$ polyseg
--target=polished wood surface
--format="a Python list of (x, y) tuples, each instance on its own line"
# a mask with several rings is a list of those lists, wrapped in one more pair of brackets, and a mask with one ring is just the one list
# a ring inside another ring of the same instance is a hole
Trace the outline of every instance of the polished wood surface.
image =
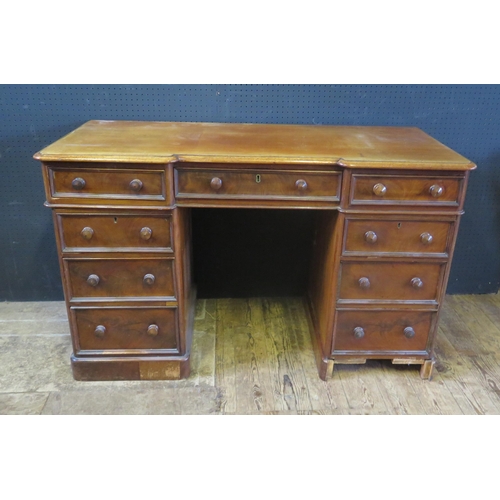
[(355, 168), (380, 168), (460, 170), (467, 170), (476, 167), (473, 163), (445, 146), (417, 128), (386, 127), (290, 125), (204, 123), (102, 121), (94, 120), (87, 123), (35, 155), (36, 159), (44, 161), (102, 161), (163, 163), (173, 161), (215, 162), (300, 163), (327, 164)]
[(309, 285), (304, 292), (308, 304), (313, 348), (320, 378), (327, 379), (337, 364), (365, 363), (367, 359), (386, 358), (396, 363), (421, 364), (421, 376), (431, 379), (438, 319), (448, 277), (469, 175), (476, 165), (414, 128), (125, 122), (89, 122), (34, 156), (41, 161), (48, 207), (53, 209), (62, 275), (74, 346), (72, 361), (74, 376), (80, 380), (163, 379), (189, 376), (196, 287), (192, 276), (191, 207), (316, 209), (311, 262), (303, 262), (310, 271)]

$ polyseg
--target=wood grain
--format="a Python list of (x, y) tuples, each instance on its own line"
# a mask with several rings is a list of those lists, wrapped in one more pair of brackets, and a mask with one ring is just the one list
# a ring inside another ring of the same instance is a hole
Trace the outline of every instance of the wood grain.
[(171, 161), (277, 163), (302, 163), (334, 165), (356, 168), (361, 167), (382, 168), (464, 170), (475, 168), (473, 163), (416, 128), (393, 127), (327, 126), (299, 125), (145, 122), (92, 120), (85, 124), (35, 155), (36, 159), (48, 161), (99, 161), (167, 163)]

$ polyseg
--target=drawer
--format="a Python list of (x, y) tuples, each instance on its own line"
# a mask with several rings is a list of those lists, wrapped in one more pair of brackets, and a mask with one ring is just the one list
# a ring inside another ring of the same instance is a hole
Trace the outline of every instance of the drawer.
[(341, 267), (341, 279), (339, 291), (339, 301), (437, 301), (444, 272), (445, 264), (434, 264), (378, 262), (374, 263), (364, 262), (342, 262)]
[(178, 351), (177, 334), (177, 308), (172, 308), (72, 308), (71, 311), (77, 331), (76, 339), (77, 355), (81, 351), (108, 351), (102, 354), (136, 354), (140, 351), (149, 350), (167, 350), (174, 353)]
[(449, 244), (454, 226), (452, 222), (395, 220), (346, 219), (345, 239), (343, 245), (343, 254), (415, 254), (447, 256), (449, 251)]
[(464, 179), (464, 177), (430, 176), (376, 175), (352, 174), (350, 197), (350, 205), (389, 205), (393, 204), (402, 205), (458, 207)]
[(428, 343), (429, 334), (432, 330), (437, 314), (433, 312), (409, 311), (378, 311), (358, 310), (356, 311), (338, 311), (334, 339), (334, 346), (333, 353), (343, 351), (372, 353), (377, 352), (392, 352), (396, 351), (403, 352), (426, 351)]
[(144, 203), (151, 202), (167, 201), (167, 185), (166, 172), (164, 168), (153, 168), (149, 166), (124, 168), (120, 165), (112, 168), (106, 164), (97, 164), (89, 168), (82, 164), (77, 167), (67, 163), (63, 166), (48, 165), (48, 173), (50, 192), (50, 197), (54, 199), (72, 199), (79, 203), (95, 203), (98, 199), (101, 203), (112, 204), (120, 204), (124, 200)]
[(152, 216), (145, 216), (114, 214), (99, 215), (95, 214), (57, 214), (62, 250), (66, 252), (87, 251), (165, 251), (172, 252), (172, 219), (170, 215)]
[(339, 201), (340, 197), (341, 172), (288, 170), (275, 171), (252, 169), (237, 170), (225, 169), (200, 169), (192, 168), (186, 169), (176, 168), (176, 198), (193, 198), (252, 199), (294, 200), (299, 199), (312, 199), (320, 201)]
[(121, 298), (153, 298), (165, 300), (175, 298), (175, 292), (173, 272), (173, 259), (63, 259), (66, 274), (69, 279), (69, 296), (71, 300), (88, 300), (104, 298), (110, 299)]

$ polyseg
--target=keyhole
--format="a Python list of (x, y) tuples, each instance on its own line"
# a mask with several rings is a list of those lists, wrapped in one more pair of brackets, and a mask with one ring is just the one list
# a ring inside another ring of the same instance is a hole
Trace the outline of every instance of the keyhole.
[(117, 217), (114, 217), (114, 223), (117, 223)]
[(397, 226), (398, 229), (402, 228), (401, 227), (401, 223), (398, 223)]
[(258, 174), (256, 176), (256, 183), (260, 183), (261, 181), (261, 176), (262, 175)]

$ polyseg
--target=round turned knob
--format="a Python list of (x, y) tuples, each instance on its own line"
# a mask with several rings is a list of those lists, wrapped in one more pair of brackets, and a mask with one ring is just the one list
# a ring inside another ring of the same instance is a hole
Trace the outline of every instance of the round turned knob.
[(411, 279), (411, 285), (414, 287), (412, 288), (418, 289), (423, 287), (423, 282), (420, 278), (416, 277), (415, 277)]
[(308, 186), (306, 181), (302, 179), (298, 179), (295, 184), (296, 188), (300, 191), (304, 191), (306, 190)]
[(354, 337), (358, 339), (363, 338), (365, 334), (364, 329), (361, 327), (355, 327), (353, 331)]
[(84, 179), (79, 177), (76, 177), (72, 182), (72, 187), (76, 190), (81, 190), (85, 187), (86, 183)]
[(433, 242), (433, 237), (430, 233), (426, 232), (425, 232), (420, 235), (420, 239), (423, 244), (428, 245)]
[(143, 282), (147, 285), (153, 285), (155, 281), (155, 276), (152, 274), (146, 274), (143, 279)]
[(159, 329), (157, 325), (156, 324), (152, 324), (151, 326), (150, 324), (147, 330), (147, 334), (151, 336), (155, 336), (158, 335), (159, 331)]
[(361, 277), (358, 281), (360, 288), (361, 288), (365, 289), (370, 288), (370, 282), (369, 278), (365, 277)]
[(138, 179), (133, 179), (129, 184), (130, 189), (134, 191), (138, 192), (142, 189), (143, 185), (142, 181)]
[(432, 185), (429, 190), (429, 192), (433, 197), (437, 198), (441, 196), (444, 192), (444, 188), (438, 185)]
[(151, 238), (152, 234), (152, 229), (148, 227), (143, 227), (140, 231), (140, 237), (144, 240), (148, 240)]
[(381, 183), (378, 183), (373, 186), (373, 192), (376, 196), (381, 197), (382, 197), (386, 194), (387, 190), (386, 186), (385, 185)]
[(220, 189), (222, 185), (222, 181), (220, 178), (216, 177), (215, 177), (210, 181), (210, 185), (212, 189), (216, 191)]
[(94, 287), (98, 285), (100, 280), (99, 276), (94, 274), (88, 275), (87, 282), (89, 285)]
[(411, 327), (406, 327), (404, 330), (404, 334), (406, 338), (412, 338), (415, 336), (415, 332), (413, 328)]
[(94, 233), (93, 229), (90, 227), (84, 227), (80, 233), (82, 237), (86, 240), (90, 240), (92, 237)]
[(364, 236), (365, 241), (369, 243), (374, 243), (376, 242), (378, 238), (375, 232), (371, 231), (367, 231)]
[(106, 330), (105, 326), (101, 325), (98, 325), (95, 329), (94, 333), (96, 337), (101, 338), (103, 338), (106, 332)]

